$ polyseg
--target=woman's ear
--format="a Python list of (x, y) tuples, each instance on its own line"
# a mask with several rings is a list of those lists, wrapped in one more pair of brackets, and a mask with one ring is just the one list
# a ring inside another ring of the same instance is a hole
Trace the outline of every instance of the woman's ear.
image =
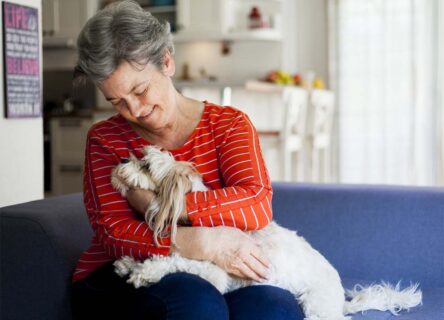
[(172, 77), (175, 73), (175, 62), (172, 55), (168, 49), (166, 49), (163, 64), (163, 72), (165, 76)]

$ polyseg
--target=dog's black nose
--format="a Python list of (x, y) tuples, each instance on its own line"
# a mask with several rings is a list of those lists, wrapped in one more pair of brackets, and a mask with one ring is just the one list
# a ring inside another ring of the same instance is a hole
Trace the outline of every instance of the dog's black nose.
[(128, 163), (129, 161), (129, 159), (127, 158), (122, 158), (121, 161), (121, 163)]

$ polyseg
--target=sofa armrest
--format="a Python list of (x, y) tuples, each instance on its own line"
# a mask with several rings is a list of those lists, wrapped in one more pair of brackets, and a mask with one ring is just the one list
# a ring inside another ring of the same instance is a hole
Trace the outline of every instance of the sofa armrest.
[(80, 194), (65, 196), (52, 198), (6, 207), (0, 209), (0, 250), (1, 270), (0, 274), (1, 284), (0, 296), (1, 306), (0, 319), (71, 319), (69, 290), (73, 268), (81, 252), (88, 246), (92, 233), (89, 225)]
[(342, 277), (375, 281), (383, 280), (395, 282), (401, 279), (406, 282), (420, 282), (423, 287), (444, 287), (444, 268), (443, 259), (444, 237), (444, 188), (337, 185), (274, 183), (273, 207), (274, 217), (277, 222), (291, 229), (296, 230), (327, 258), (338, 270)]

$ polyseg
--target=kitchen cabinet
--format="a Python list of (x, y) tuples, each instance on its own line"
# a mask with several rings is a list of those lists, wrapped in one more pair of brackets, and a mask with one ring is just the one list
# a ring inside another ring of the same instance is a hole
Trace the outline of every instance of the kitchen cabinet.
[[(169, 5), (153, 5), (154, 2), (139, 0), (139, 4), (159, 19), (169, 21), (174, 35), (174, 42), (214, 41), (228, 40), (233, 41), (282, 41), (281, 18), (283, 8), (283, 0), (176, 0), (175, 5), (173, 1), (163, 1)], [(74, 47), (78, 34), (86, 22), (99, 8), (99, 0), (42, 0), (43, 24), (43, 47), (48, 48), (61, 48)], [(258, 7), (266, 27), (254, 29), (248, 29), (248, 15), (254, 5)]]
[(42, 0), (42, 21), (43, 45), (45, 48), (58, 47), (66, 48), (67, 47), (73, 47), (79, 33), (86, 22), (97, 10), (99, 5), (99, 0)]
[(51, 119), (50, 123), (51, 149), (51, 172), (52, 182), (51, 195), (58, 195), (82, 191), (83, 183), (82, 184), (84, 155), (87, 135), (87, 133), (93, 122), (92, 118), (72, 117), (57, 117)]
[(152, 1), (154, 0), (148, 1), (140, 0), (136, 2), (138, 2), (143, 8), (147, 10), (160, 21), (169, 21), (171, 28), (171, 30), (174, 34), (177, 30), (177, 7), (174, 1), (168, 0), (162, 0)]
[[(281, 19), (283, 4), (283, 0), (214, 0), (210, 1), (204, 0), (177, 0), (177, 21), (178, 31), (174, 38), (176, 42), (207, 41), (218, 41), (222, 40), (235, 41), (261, 40), (268, 41), (279, 41), (282, 39), (281, 30)], [(250, 29), (248, 18), (249, 13), (253, 7), (259, 8), (264, 25), (264, 27), (260, 28)]]

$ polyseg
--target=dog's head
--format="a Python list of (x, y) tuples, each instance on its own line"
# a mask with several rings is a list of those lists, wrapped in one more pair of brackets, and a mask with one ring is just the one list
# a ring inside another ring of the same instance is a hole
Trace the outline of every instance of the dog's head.
[(150, 190), (156, 192), (156, 197), (150, 205), (145, 215), (145, 219), (149, 226), (153, 231), (156, 244), (159, 245), (158, 238), (166, 233), (171, 236), (172, 242), (175, 243), (175, 238), (177, 231), (177, 225), (184, 209), (185, 201), (185, 194), (191, 191), (196, 181), (201, 181), (201, 177), (190, 162), (176, 161), (170, 153), (155, 146), (146, 146), (143, 151), (145, 156), (139, 160), (135, 156), (131, 155), (129, 159), (118, 165), (112, 172), (112, 185), (125, 196), (130, 188), (140, 188)]
[(122, 159), (122, 163), (121, 163), (113, 169), (111, 181), (114, 188), (115, 188), (125, 197), (130, 188), (139, 188), (154, 191), (154, 193), (157, 189), (157, 186), (151, 176), (150, 171), (149, 164), (142, 161), (138, 159), (133, 155), (131, 153), (129, 159)]
[(146, 168), (149, 168), (150, 173), (153, 180), (159, 185), (160, 185), (163, 180), (169, 172), (171, 172), (172, 168), (176, 162), (173, 156), (167, 151), (162, 151), (159, 147), (155, 146), (146, 146), (143, 150), (145, 156), (141, 160)]
[(185, 205), (185, 194), (193, 190), (193, 182), (197, 180), (201, 181), (200, 175), (195, 169), (191, 163), (183, 161), (175, 161), (174, 157), (168, 152), (162, 151), (157, 147), (149, 146), (144, 148), (145, 157), (142, 160), (147, 166), (153, 180), (157, 184), (158, 188), (156, 200), (156, 210), (148, 210), (146, 220), (151, 228), (154, 232), (154, 238), (157, 244), (157, 239), (161, 234), (165, 234), (165, 230), (170, 230), (171, 239), (174, 244), (179, 221)]

